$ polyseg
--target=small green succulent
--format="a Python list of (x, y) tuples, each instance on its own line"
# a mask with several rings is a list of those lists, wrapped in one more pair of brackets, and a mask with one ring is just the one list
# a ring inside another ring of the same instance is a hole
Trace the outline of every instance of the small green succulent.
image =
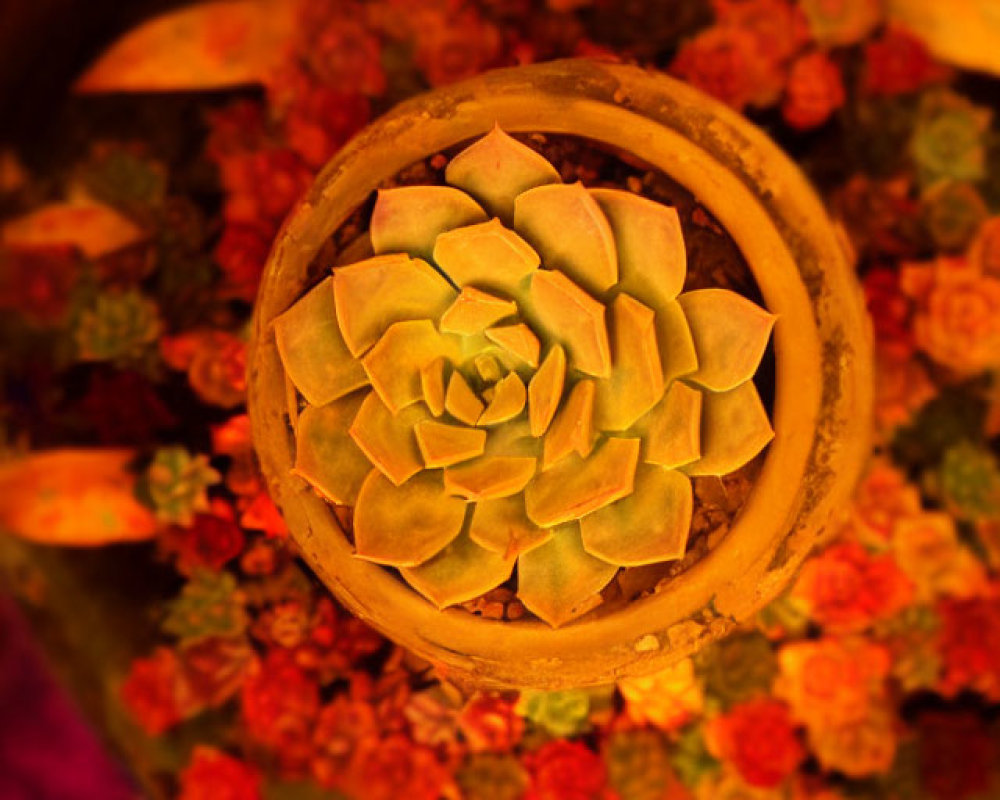
[(497, 128), (450, 160), (444, 186), (407, 186), (379, 191), (369, 225), (373, 257), (338, 268), (274, 321), (275, 339), (287, 374), (307, 404), (297, 418), (295, 472), (332, 503), (354, 506), (353, 533), (357, 557), (396, 568), (412, 587), (441, 608), (474, 598), (505, 582), (517, 568), (518, 597), (527, 608), (552, 625), (560, 625), (592, 608), (619, 568), (679, 559), (685, 552), (693, 513), (692, 476), (729, 474), (755, 457), (774, 435), (752, 379), (776, 318), (737, 293), (715, 288), (685, 292), (686, 250), (676, 210), (628, 192), (563, 183), (551, 163)]
[(517, 712), (554, 736), (561, 737), (569, 737), (578, 735), (590, 727), (591, 693), (583, 689), (560, 691), (523, 691), (516, 706)]
[(664, 736), (658, 730), (639, 730), (614, 732), (604, 744), (603, 754), (608, 773), (608, 782), (622, 800), (662, 800), (667, 797), (671, 782), (676, 780), (669, 759), (669, 746)]
[(165, 522), (188, 525), (196, 512), (207, 511), (209, 506), (206, 488), (219, 482), (222, 476), (209, 464), (208, 457), (202, 454), (193, 455), (181, 446), (170, 446), (158, 449), (144, 476), (141, 486), (145, 498), (159, 519)]
[(158, 337), (162, 327), (157, 304), (135, 289), (121, 292), (117, 291), (104, 292), (97, 296), (93, 306), (83, 311), (78, 319), (74, 334), (79, 359), (86, 361), (120, 361), (140, 358)]
[(922, 99), (917, 120), (910, 142), (910, 153), (917, 167), (921, 184), (927, 186), (942, 178), (948, 178), (961, 181), (980, 181), (986, 175), (986, 152), (985, 135), (990, 123), (991, 113), (988, 109), (975, 106), (965, 98), (950, 91), (927, 93)]
[(213, 636), (228, 637), (240, 635), (246, 630), (248, 620), (242, 595), (239, 591), (236, 578), (229, 572), (213, 572), (209, 570), (197, 570), (179, 594), (169, 605), (167, 615), (162, 628), (168, 633), (178, 637), (184, 644)]

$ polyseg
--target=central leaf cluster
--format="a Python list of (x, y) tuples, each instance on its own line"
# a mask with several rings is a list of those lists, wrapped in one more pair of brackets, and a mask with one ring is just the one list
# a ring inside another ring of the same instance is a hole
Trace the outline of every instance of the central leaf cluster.
[(718, 288), (683, 293), (687, 256), (676, 210), (631, 193), (562, 183), (556, 170), (539, 154), (497, 129), (454, 157), (446, 171), (447, 186), (410, 186), (380, 191), (369, 225), (373, 257), (335, 270), (275, 321), (276, 341), (288, 376), (308, 404), (296, 420), (296, 472), (332, 503), (354, 506), (353, 529), (357, 557), (397, 568), (408, 583), (441, 608), (471, 599), (505, 582), (517, 564), (519, 597), (526, 607), (555, 626), (589, 609), (618, 569), (680, 558), (685, 553), (693, 506), (690, 476), (733, 472), (755, 456), (774, 434), (752, 381), (775, 318), (737, 293)]

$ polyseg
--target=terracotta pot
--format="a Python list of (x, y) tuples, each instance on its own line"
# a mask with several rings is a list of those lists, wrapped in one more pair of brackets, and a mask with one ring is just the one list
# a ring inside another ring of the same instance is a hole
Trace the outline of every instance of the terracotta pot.
[[(722, 636), (775, 596), (788, 582), (807, 553), (847, 501), (869, 448), (872, 369), (870, 331), (859, 288), (817, 196), (792, 162), (760, 131), (723, 105), (670, 78), (634, 67), (573, 60), (493, 72), (410, 100), (366, 129), (328, 164), (278, 237), (263, 279), (256, 308), (250, 374), (250, 410), (255, 444), (273, 493), (306, 560), (344, 605), (389, 637), (440, 666), (453, 679), (486, 686), (556, 688), (596, 684), (655, 671)], [(437, 610), (386, 569), (354, 557), (330, 506), (293, 474), (295, 394), (282, 369), (270, 322), (316, 281), (308, 266), (329, 237), (383, 180), (425, 157), (488, 132), (496, 122), (508, 132), (531, 131), (578, 135), (634, 154), (690, 190), (725, 227), (746, 258), (769, 309), (780, 316), (774, 331), (776, 378), (773, 423), (776, 433), (759, 477), (732, 530), (709, 554), (661, 591), (604, 615), (592, 614), (556, 630), (539, 621), (500, 622), (482, 619), (461, 609)]]

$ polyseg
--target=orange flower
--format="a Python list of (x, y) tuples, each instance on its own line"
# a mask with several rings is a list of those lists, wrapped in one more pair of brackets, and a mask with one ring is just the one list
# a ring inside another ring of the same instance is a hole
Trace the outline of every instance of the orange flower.
[(885, 695), (884, 683), (890, 667), (890, 656), (887, 648), (859, 639), (824, 638), (819, 640), (795, 642), (785, 645), (779, 653), (780, 676), (776, 685), (776, 693), (788, 702), (794, 717), (812, 729), (854, 723), (865, 718), (874, 704), (881, 703)]
[(895, 757), (896, 747), (896, 734), (893, 724), (894, 716), (887, 708), (876, 707), (867, 717), (855, 722), (837, 726), (828, 726), (810, 730), (809, 739), (811, 750), (824, 769), (838, 771), (852, 778), (860, 778), (889, 771)]
[(917, 346), (929, 355), (932, 359), (962, 375), (972, 375), (1000, 366), (1000, 279), (981, 275), (971, 269), (936, 271), (924, 304), (918, 309), (914, 329)]
[(784, 80), (781, 70), (763, 53), (759, 42), (750, 32), (740, 28), (716, 26), (703, 31), (682, 46), (671, 66), (671, 72), (737, 110), (743, 110), (747, 105), (764, 106), (772, 104), (779, 96)]
[(706, 727), (706, 739), (710, 750), (724, 761), (732, 763), (745, 781), (752, 786), (767, 788), (779, 785), (795, 770), (805, 757), (805, 752), (797, 736), (787, 708), (782, 702), (769, 698), (759, 698), (735, 706), (728, 712), (713, 719)]
[(974, 269), (985, 275), (996, 278), (1000, 278), (1000, 216), (994, 216), (983, 223), (969, 248), (968, 259)]
[(923, 513), (897, 521), (893, 533), (893, 547), (899, 565), (915, 584), (918, 601), (926, 602), (941, 594), (966, 597), (986, 591), (986, 576), (982, 566), (973, 553), (959, 543), (953, 517), (944, 513)]
[(831, 632), (850, 632), (863, 630), (878, 620), (891, 617), (911, 602), (914, 587), (889, 555), (872, 556), (858, 543), (846, 542), (831, 547), (805, 564), (792, 593), (806, 602), (811, 618)]
[(653, 675), (623, 680), (619, 684), (619, 689), (626, 702), (626, 715), (638, 725), (651, 724), (663, 730), (676, 730), (702, 710), (704, 700), (701, 688), (695, 677), (693, 661), (688, 657), (674, 665)]
[(865, 539), (883, 545), (888, 543), (897, 521), (920, 512), (921, 508), (919, 490), (907, 481), (906, 477), (886, 460), (879, 459), (873, 461), (856, 492), (852, 509), (852, 522), (866, 534)]
[(397, 734), (381, 740), (366, 740), (362, 742), (352, 757), (345, 781), (345, 787), (350, 795), (368, 800), (436, 800), (444, 794), (444, 788), (450, 779), (446, 769), (431, 749), (414, 743), (404, 736)]
[(882, 441), (889, 440), (896, 428), (908, 424), (913, 418), (914, 414), (936, 395), (937, 390), (923, 363), (913, 357), (912, 346), (904, 345), (876, 346), (875, 395), (875, 414), (878, 433)]
[(785, 121), (794, 128), (802, 130), (817, 127), (827, 121), (831, 114), (845, 102), (845, 91), (839, 66), (825, 52), (817, 51), (801, 57), (795, 61), (791, 68), (782, 110)]
[(214, 748), (202, 746), (197, 746), (194, 751), (192, 762), (180, 773), (180, 800), (259, 800), (261, 796), (261, 775), (255, 767)]

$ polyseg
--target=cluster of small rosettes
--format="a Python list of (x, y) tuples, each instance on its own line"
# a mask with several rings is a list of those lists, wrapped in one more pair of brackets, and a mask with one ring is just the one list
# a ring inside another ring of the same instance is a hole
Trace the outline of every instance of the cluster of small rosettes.
[(752, 380), (775, 322), (772, 315), (734, 292), (715, 288), (682, 293), (686, 272), (685, 246), (676, 210), (628, 192), (562, 183), (553, 165), (497, 128), (450, 160), (444, 186), (410, 186), (380, 191), (371, 219), (372, 258), (340, 267), (275, 320), (276, 339), (285, 370), (307, 405), (296, 418), (296, 472), (332, 503), (354, 506), (353, 533), (357, 557), (397, 568), (411, 586), (441, 608), (477, 597), (508, 580), (516, 564), (518, 597), (529, 610), (555, 626), (586, 612), (620, 568), (677, 559), (684, 555), (693, 513), (691, 476), (728, 474), (758, 455), (774, 434)]

